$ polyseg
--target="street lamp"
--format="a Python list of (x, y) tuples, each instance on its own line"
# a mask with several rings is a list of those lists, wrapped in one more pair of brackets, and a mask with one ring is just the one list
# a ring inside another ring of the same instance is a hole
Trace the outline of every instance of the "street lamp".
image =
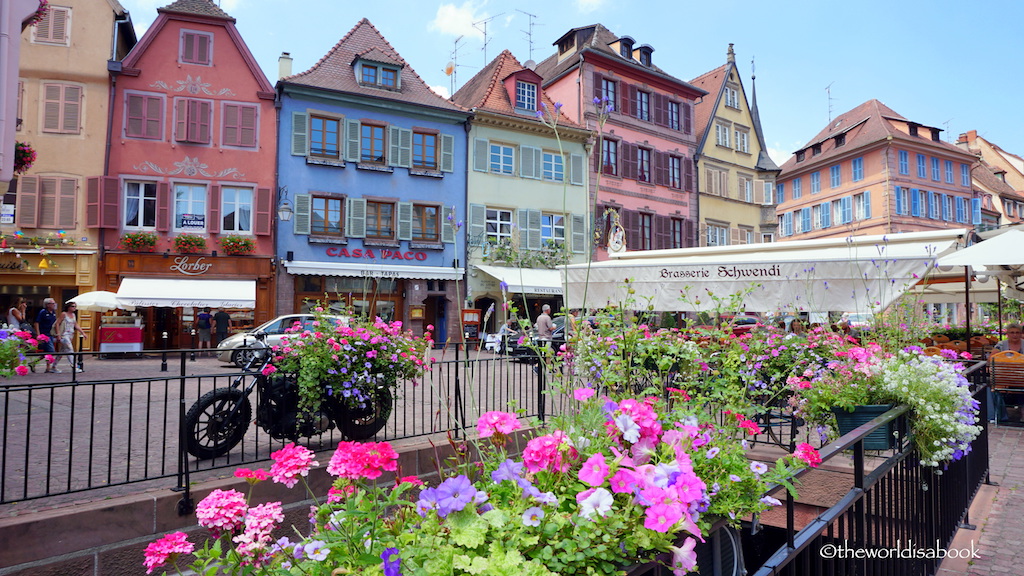
[(294, 211), (287, 197), (288, 187), (284, 186), (279, 189), (281, 200), (277, 210), (277, 214), (280, 221), (290, 221), (294, 213)]

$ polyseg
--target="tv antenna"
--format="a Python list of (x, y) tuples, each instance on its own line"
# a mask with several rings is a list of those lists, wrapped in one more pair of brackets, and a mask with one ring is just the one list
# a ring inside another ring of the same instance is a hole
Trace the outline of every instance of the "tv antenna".
[(829, 124), (831, 123), (833, 108), (833, 99), (831, 95), (831, 87), (834, 83), (834, 81), (827, 86), (826, 86), (825, 90), (827, 94), (828, 114), (828, 120)]
[(945, 131), (947, 132), (947, 141), (951, 143), (953, 142), (953, 140), (949, 128), (950, 122), (955, 118), (951, 118), (949, 119), (948, 119), (942, 123), (945, 127)]
[(498, 14), (473, 23), (472, 26), (483, 33), (483, 46), (482, 48), (484, 56), (484, 66), (486, 66), (488, 62), (487, 55), (487, 47), (489, 43), (487, 28), (488, 23), (492, 20), (505, 13), (500, 13)]
[(521, 31), (526, 34), (528, 44), (529, 60), (533, 60), (533, 29), (535, 25), (534, 21), (537, 17), (537, 16), (520, 9), (516, 10), (528, 16), (528, 29)]
[(454, 94), (457, 83), (458, 51), (460, 47), (459, 44), (463, 39), (465, 35), (461, 35), (455, 39), (453, 49), (450, 54), (451, 59), (447, 64), (444, 69), (445, 74), (450, 77), (450, 94)]

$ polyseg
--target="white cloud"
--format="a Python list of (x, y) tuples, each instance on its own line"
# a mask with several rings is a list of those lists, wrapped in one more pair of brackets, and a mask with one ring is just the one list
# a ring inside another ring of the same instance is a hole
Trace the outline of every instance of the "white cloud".
[(780, 167), (793, 155), (793, 149), (787, 150), (781, 148), (769, 146), (767, 150), (769, 157)]
[(482, 40), (483, 36), (482, 31), (473, 26), (473, 22), (484, 20), (489, 17), (486, 12), (476, 13), (482, 6), (478, 7), (471, 1), (466, 1), (459, 7), (454, 4), (443, 4), (439, 6), (434, 20), (429, 23), (429, 29), (434, 30), (454, 37), (463, 36)]
[(597, 10), (605, 6), (606, 0), (575, 0), (576, 7), (579, 12), (586, 14)]
[(448, 99), (451, 95), (448, 87), (443, 85), (433, 85), (429, 88), (436, 93), (442, 96), (443, 98)]

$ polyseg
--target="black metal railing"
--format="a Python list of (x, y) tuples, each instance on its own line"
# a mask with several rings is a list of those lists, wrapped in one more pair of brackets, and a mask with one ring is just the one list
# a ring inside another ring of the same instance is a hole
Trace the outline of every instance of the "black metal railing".
[[(896, 407), (821, 449), (822, 460), (827, 462), (844, 453), (853, 451), (852, 484), (836, 503), (798, 529), (796, 525), (797, 502), (787, 496), (785, 500), (785, 526), (780, 530), (767, 528), (755, 537), (764, 540), (781, 540), (781, 546), (763, 562), (752, 558), (754, 576), (785, 574), (877, 574), (920, 575), (934, 574), (942, 556), (959, 528), (973, 529), (967, 511), (981, 484), (988, 479), (988, 387), (985, 378), (985, 362), (979, 362), (967, 370), (978, 405), (982, 430), (966, 456), (942, 469), (921, 467), (913, 444), (902, 439), (898, 448), (875, 467), (869, 467), (864, 450), (864, 438), (873, 431), (895, 422), (897, 429), (904, 429), (900, 421), (906, 418), (907, 406)], [(823, 473), (806, 469), (802, 474)]]

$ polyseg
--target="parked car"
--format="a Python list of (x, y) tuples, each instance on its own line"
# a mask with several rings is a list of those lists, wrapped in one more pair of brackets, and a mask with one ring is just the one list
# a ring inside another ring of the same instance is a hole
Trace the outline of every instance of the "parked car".
[(851, 329), (859, 329), (870, 328), (873, 324), (873, 313), (845, 313), (843, 316), (848, 323)]
[[(250, 347), (255, 341), (254, 333), (261, 332), (266, 333), (266, 344), (270, 346), (278, 345), (289, 330), (298, 322), (303, 329), (310, 328), (315, 317), (311, 314), (291, 314), (280, 316), (257, 327), (251, 331), (232, 335), (217, 344), (217, 360), (226, 363), (231, 363), (240, 368), (246, 367), (252, 355), (252, 351)], [(348, 318), (341, 316), (327, 316), (340, 325), (347, 325)]]
[[(507, 353), (515, 359), (523, 361), (532, 361), (538, 359), (538, 353), (537, 348), (542, 345), (534, 331), (525, 339), (520, 338), (519, 340), (509, 343)], [(565, 329), (566, 321), (566, 316), (558, 316), (552, 319), (554, 327), (552, 334), (552, 338), (548, 343), (556, 352), (566, 341), (566, 333)]]

